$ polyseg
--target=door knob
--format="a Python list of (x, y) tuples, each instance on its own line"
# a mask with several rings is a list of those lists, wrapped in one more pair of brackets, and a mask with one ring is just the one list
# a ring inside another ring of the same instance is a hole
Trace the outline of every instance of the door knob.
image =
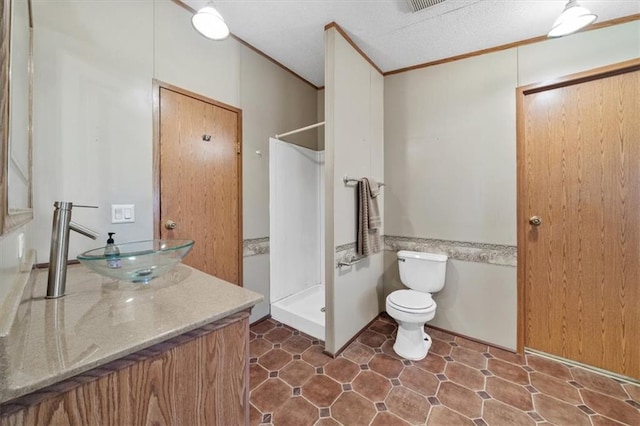
[(177, 227), (177, 223), (171, 220), (167, 220), (164, 225), (167, 230), (172, 230), (176, 228)]
[(534, 226), (540, 226), (542, 223), (542, 219), (538, 216), (533, 216), (529, 218), (529, 223)]

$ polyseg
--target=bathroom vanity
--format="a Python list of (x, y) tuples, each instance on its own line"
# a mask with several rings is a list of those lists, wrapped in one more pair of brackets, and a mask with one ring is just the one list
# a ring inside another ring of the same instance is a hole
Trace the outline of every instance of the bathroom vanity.
[(56, 299), (45, 299), (47, 270), (32, 270), (8, 333), (0, 338), (0, 425), (43, 424), (173, 424), (239, 425), (248, 422), (248, 370), (249, 342), (248, 321), (250, 308), (262, 300), (262, 296), (203, 273), (185, 265), (181, 265), (147, 285), (124, 283), (102, 277), (77, 264), (68, 269), (66, 296)]

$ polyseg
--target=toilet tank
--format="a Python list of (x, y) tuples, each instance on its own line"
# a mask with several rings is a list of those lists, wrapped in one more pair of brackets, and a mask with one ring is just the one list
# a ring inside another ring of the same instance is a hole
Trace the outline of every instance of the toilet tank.
[(407, 287), (414, 290), (423, 292), (432, 293), (440, 291), (444, 286), (445, 281), (447, 256), (440, 254), (417, 252), (402, 250), (397, 253), (400, 277), (403, 284)]

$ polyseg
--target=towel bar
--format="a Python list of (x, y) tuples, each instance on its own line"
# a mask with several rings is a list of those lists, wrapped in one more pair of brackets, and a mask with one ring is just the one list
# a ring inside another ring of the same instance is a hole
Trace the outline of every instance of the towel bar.
[(354, 265), (366, 258), (364, 257), (357, 257), (353, 256), (349, 261), (340, 261), (338, 264), (338, 268), (345, 267), (349, 267)]
[[(345, 175), (344, 177), (343, 175), (343, 181), (345, 185), (355, 182), (358, 182), (362, 179), (352, 178), (350, 177)], [(378, 186), (384, 186), (386, 185), (382, 182), (378, 182)]]

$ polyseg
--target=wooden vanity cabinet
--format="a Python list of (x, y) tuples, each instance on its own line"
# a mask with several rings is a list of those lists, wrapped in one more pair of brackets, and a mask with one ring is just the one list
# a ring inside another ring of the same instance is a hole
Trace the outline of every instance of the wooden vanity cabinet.
[(243, 425), (248, 423), (249, 402), (248, 398), (249, 312), (241, 312), (194, 330), (35, 392), (1, 405), (0, 425), (208, 425)]

